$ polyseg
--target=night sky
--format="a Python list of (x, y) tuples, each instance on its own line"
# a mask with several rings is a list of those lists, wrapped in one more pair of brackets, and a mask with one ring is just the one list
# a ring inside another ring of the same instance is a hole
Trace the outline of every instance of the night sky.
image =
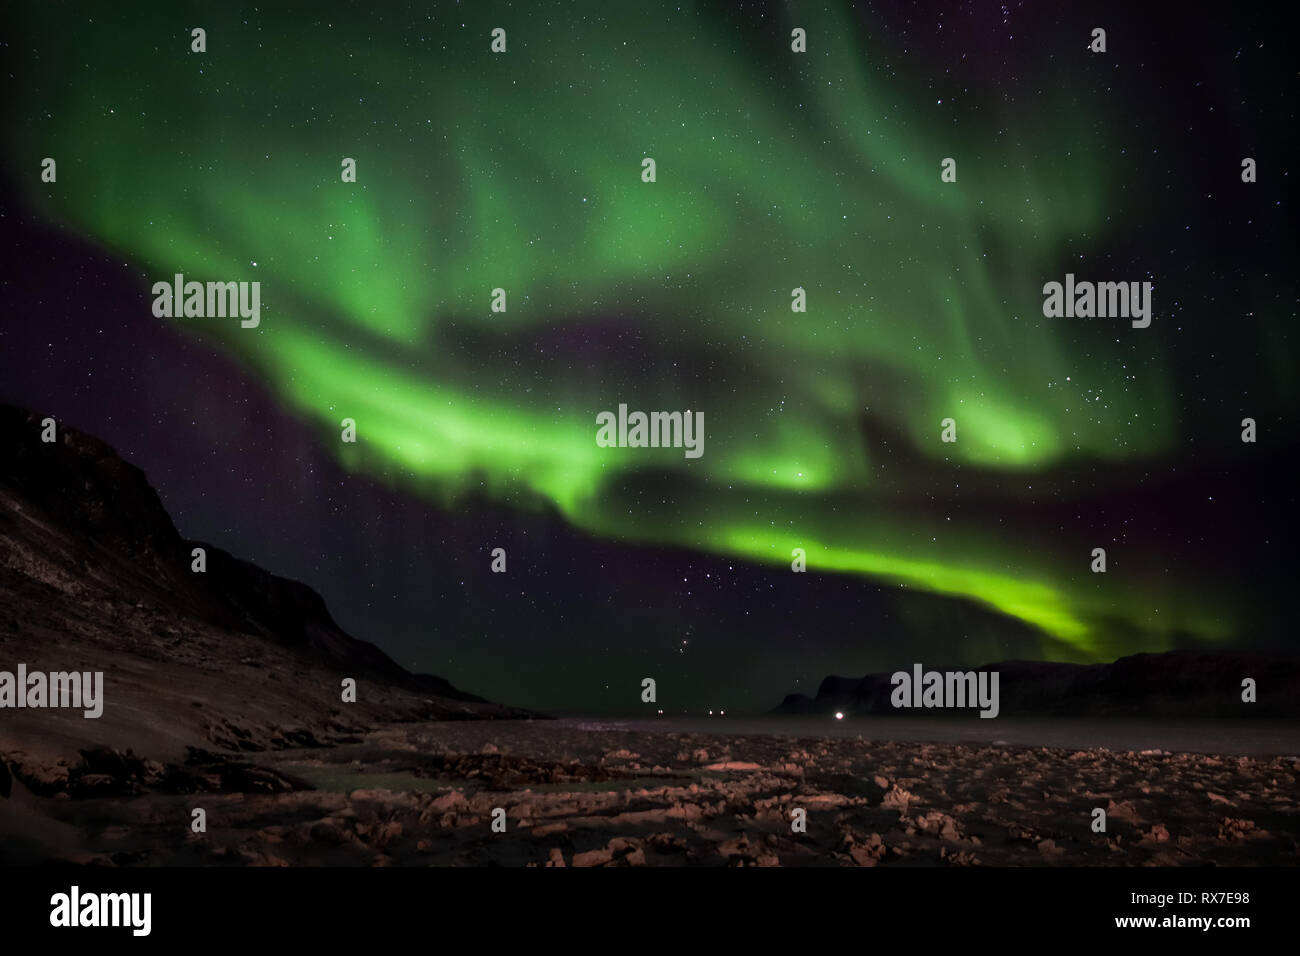
[[(1295, 154), (1294, 69), (1280, 28), (1236, 7), (1149, 18), (1112, 6), (983, 3), (958, 5), (474, 3), (333, 10), (321, 3), (263, 9), (17, 4), (6, 26), (0, 396), (102, 437), (146, 472), (181, 531), (318, 589), (342, 626), (412, 667), (504, 703), (566, 711), (640, 711), (640, 679), (654, 676), (663, 709), (765, 709), (827, 675), (1020, 658), (1089, 661), (1184, 646), (1292, 650), (1297, 439), (1295, 234), (1288, 164)], [(1153, 282), (1151, 327), (1116, 318), (1044, 318), (1042, 286), (1072, 273), (1081, 281)], [(154, 317), (151, 287), (179, 272), (188, 280), (261, 282), (261, 320)], [(704, 412), (704, 450), (598, 447), (595, 416), (623, 403), (635, 410)], [(792, 28), (807, 29), (808, 53), (790, 51)], [(1096, 26), (1107, 29), (1107, 53), (1087, 49)], [(191, 53), (191, 28), (206, 29), (207, 53)], [(357, 182), (340, 181), (342, 158), (356, 158)], [(1242, 158), (1257, 160), (1258, 182), (1242, 183)], [(1242, 443), (1242, 418), (1257, 420), (1258, 442)], [(507, 550), (507, 573), (490, 572), (494, 547)], [(808, 573), (791, 571), (792, 548), (806, 549)], [(45, 156), (57, 159), (57, 183), (40, 181)], [(506, 53), (490, 52), (492, 28), (506, 29)], [(1106, 574), (1089, 570), (1095, 547), (1107, 550)], [(357, 443), (340, 441), (343, 418), (356, 420)], [(956, 159), (957, 182), (940, 181), (944, 158)], [(952, 417), (958, 441), (941, 442), (941, 420)], [(807, 312), (792, 312), (792, 289), (806, 290)], [(506, 312), (491, 311), (494, 288), (506, 289)], [(643, 158), (656, 160), (656, 182), (642, 182)]]

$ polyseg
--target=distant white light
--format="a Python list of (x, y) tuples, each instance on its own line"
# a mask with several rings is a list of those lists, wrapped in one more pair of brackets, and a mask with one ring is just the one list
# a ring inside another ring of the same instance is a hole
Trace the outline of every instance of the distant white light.
[(720, 711), (720, 715), (723, 716), (725, 716), (725, 711)]
[(713, 711), (709, 709), (708, 713), (709, 717), (713, 715)]
[(842, 720), (844, 716), (845, 715), (841, 712), (836, 712), (835, 717), (838, 720)]

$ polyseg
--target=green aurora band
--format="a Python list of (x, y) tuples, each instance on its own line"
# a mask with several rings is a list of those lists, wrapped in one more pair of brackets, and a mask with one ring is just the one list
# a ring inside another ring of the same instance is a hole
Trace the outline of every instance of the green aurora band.
[[(11, 160), (40, 212), (139, 264), (143, 310), (154, 280), (260, 280), (263, 318), (255, 330), (223, 318), (169, 320), (229, 353), (320, 434), (347, 466), (417, 490), (444, 507), (480, 493), (522, 508), (555, 507), (577, 528), (622, 542), (675, 546), (781, 566), (803, 547), (810, 567), (979, 602), (1042, 630), (1044, 656), (1093, 660), (1113, 650), (1115, 627), (1144, 649), (1161, 650), (1175, 633), (1225, 640), (1234, 624), (1211, 588), (1142, 572), (1090, 575), (1092, 536), (1024, 522), (1028, 498), (1062, 489), (1069, 468), (1158, 460), (1177, 439), (1160, 359), (1124, 370), (1135, 332), (1119, 319), (1083, 354), (1041, 310), (1041, 284), (1066, 272), (1070, 243), (1104, 237), (1116, 187), (1082, 142), (1080, 107), (1045, 97), (1034, 123), (989, 113), (956, 126), (949, 109), (898, 88), (873, 59), (868, 29), (842, 12), (810, 8), (795, 21), (738, 29), (705, 12), (667, 13), (630, 4), (590, 4), (547, 10), (461, 10), (417, 22), (210, 12), (195, 21), (118, 12), (28, 14), (43, 55), (19, 80), (26, 94)], [(704, 457), (690, 461), (677, 449), (608, 449), (595, 445), (595, 414), (623, 403), (643, 411), (697, 409), (705, 413)], [(963, 498), (964, 489), (1002, 490), (1023, 507), (1004, 525), (995, 500)], [(33, 183), (42, 156), (58, 158), (58, 185)], [(789, 53), (790, 26), (808, 29), (808, 55)], [(189, 53), (189, 28), (205, 26), (209, 52)], [(356, 419), (358, 444), (337, 442), (343, 417)], [(940, 183), (940, 160), (957, 158), (958, 183)], [(489, 32), (505, 26), (509, 52), (491, 54)], [(342, 157), (357, 158), (358, 183), (340, 182)], [(940, 442), (940, 420), (957, 419), (958, 442)], [(807, 290), (807, 314), (790, 311), (792, 288)], [(644, 156), (657, 160), (657, 183), (640, 181)], [(488, 309), (495, 287), (507, 290), (507, 312)]]

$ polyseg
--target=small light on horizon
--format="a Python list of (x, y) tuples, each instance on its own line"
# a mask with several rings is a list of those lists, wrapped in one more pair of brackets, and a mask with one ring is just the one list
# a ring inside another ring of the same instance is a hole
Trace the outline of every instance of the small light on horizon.
[(841, 712), (836, 712), (835, 717), (838, 720), (842, 720), (844, 716), (845, 715)]

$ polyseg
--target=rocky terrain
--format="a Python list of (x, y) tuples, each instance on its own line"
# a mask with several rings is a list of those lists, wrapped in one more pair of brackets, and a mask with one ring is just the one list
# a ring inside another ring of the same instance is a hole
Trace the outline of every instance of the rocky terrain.
[[(1300, 758), (1180, 755), (785, 737), (626, 731), (607, 725), (564, 720), (398, 724), (366, 732), (350, 743), (261, 753), (258, 768), (197, 757), (190, 766), (162, 769), (99, 754), (93, 760), (99, 787), (119, 787), (116, 799), (81, 788), (70, 798), (56, 786), (50, 799), (25, 793), (9, 801), (30, 823), (19, 840), (5, 839), (6, 851), (56, 847), (61, 857), (93, 865), (261, 865), (763, 866), (1236, 865), (1300, 863)], [(193, 808), (206, 811), (207, 832), (190, 831)], [(1106, 811), (1106, 833), (1092, 832), (1093, 808)], [(806, 810), (807, 832), (792, 832), (794, 809)], [(505, 810), (505, 832), (492, 831), (496, 808)]]
[[(121, 797), (138, 786), (238, 790), (243, 787), (292, 789), (272, 772), (241, 761), (241, 755), (355, 739), (359, 732), (396, 721), (521, 717), (527, 712), (486, 702), (434, 676), (410, 674), (373, 645), (353, 638), (337, 627), (320, 596), (303, 584), (280, 578), (207, 544), (182, 539), (143, 474), (91, 436), (60, 426), (55, 443), (41, 442), (41, 416), (0, 405), (0, 670), (103, 672), (103, 717), (87, 720), (80, 709), (0, 709), (0, 789), (51, 797)], [(20, 829), (12, 802), (0, 805), (0, 841)], [(357, 681), (357, 702), (342, 703), (343, 678)], [(206, 549), (206, 572), (191, 571), (194, 547)]]

